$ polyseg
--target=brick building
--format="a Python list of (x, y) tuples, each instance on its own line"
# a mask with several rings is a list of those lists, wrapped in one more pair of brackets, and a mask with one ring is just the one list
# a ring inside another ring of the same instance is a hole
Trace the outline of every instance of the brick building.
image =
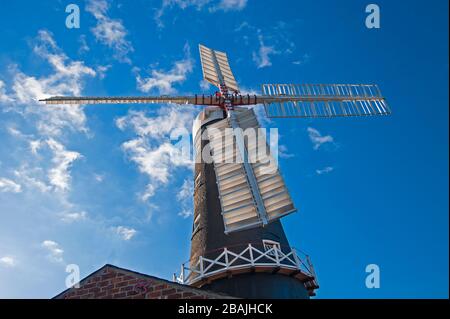
[(101, 268), (80, 281), (80, 288), (70, 288), (55, 296), (54, 299), (228, 299), (233, 297), (222, 294), (212, 292), (191, 287), (144, 274), (121, 268), (107, 264)]

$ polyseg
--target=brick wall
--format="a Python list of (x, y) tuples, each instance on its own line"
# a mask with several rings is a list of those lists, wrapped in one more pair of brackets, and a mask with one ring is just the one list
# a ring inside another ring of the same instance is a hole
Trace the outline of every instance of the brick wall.
[(105, 266), (88, 276), (80, 282), (80, 288), (71, 288), (54, 297), (56, 299), (215, 299), (232, 298), (224, 295), (206, 291), (179, 284), (155, 277), (142, 274), (110, 265)]

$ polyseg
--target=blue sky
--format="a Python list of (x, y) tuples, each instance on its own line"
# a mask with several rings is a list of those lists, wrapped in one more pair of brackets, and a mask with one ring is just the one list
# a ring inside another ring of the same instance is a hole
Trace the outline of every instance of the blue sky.
[[(215, 90), (203, 85), (197, 46), (201, 43), (228, 53), (235, 75), (243, 91), (258, 92), (261, 83), (378, 83), (393, 110), (392, 117), (307, 120), (277, 120), (265, 124), (279, 128), (284, 154), (280, 159), (281, 169), (299, 212), (284, 218), (283, 224), (292, 245), (308, 253), (314, 262), (320, 285), (318, 298), (448, 298), (448, 2), (444, 0), (422, 1), (375, 1), (381, 7), (381, 29), (368, 29), (364, 25), (366, 1), (264, 1), (246, 0), (83, 1), (22, 1), (2, 1), (0, 13), (0, 212), (0, 298), (49, 298), (65, 288), (66, 264), (79, 264), (82, 277), (108, 263), (169, 279), (189, 255), (192, 203), (190, 196), (192, 165), (169, 156), (173, 148), (169, 135), (172, 129), (182, 126), (189, 130), (197, 109), (154, 105), (67, 107), (45, 106), (36, 103), (36, 99), (48, 95), (126, 95), (202, 93)], [(381, 289), (365, 288), (365, 266), (374, 263), (381, 269)], [(81, 10), (80, 29), (65, 28), (65, 7), (71, 3), (78, 4)]]

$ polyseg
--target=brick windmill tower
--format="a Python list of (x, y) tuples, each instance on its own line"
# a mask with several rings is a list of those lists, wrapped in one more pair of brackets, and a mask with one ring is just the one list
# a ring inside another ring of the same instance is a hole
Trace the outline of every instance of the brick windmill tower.
[(50, 104), (91, 104), (170, 103), (182, 105), (200, 105), (205, 107), (193, 123), (193, 137), (195, 150), (194, 197), (194, 216), (191, 243), (191, 259), (182, 265), (180, 274), (173, 277), (177, 282), (199, 288), (243, 298), (308, 298), (315, 295), (318, 283), (310, 258), (291, 247), (279, 219), (296, 211), (294, 204), (266, 141), (252, 107), (263, 103), (267, 118), (321, 118), (382, 115), (390, 115), (390, 110), (377, 86), (368, 84), (262, 84), (262, 95), (241, 95), (226, 54), (200, 45), (200, 54), (204, 79), (220, 89), (215, 94), (186, 96), (98, 97), (52, 97), (41, 101)]

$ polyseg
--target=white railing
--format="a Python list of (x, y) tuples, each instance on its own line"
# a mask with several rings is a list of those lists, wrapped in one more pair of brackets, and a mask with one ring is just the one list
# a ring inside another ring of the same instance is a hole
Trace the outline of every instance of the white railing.
[(192, 266), (189, 262), (182, 264), (181, 271), (179, 275), (174, 274), (173, 280), (182, 284), (193, 285), (198, 282), (222, 273), (232, 272), (233, 270), (254, 269), (258, 267), (286, 269), (304, 274), (309, 280), (305, 281), (306, 287), (318, 287), (315, 271), (308, 255), (299, 255), (295, 249), (291, 248), (284, 251), (275, 245), (271, 248), (266, 250), (257, 248), (250, 243), (237, 253), (225, 247), (217, 252), (218, 256), (213, 259), (200, 256)]

